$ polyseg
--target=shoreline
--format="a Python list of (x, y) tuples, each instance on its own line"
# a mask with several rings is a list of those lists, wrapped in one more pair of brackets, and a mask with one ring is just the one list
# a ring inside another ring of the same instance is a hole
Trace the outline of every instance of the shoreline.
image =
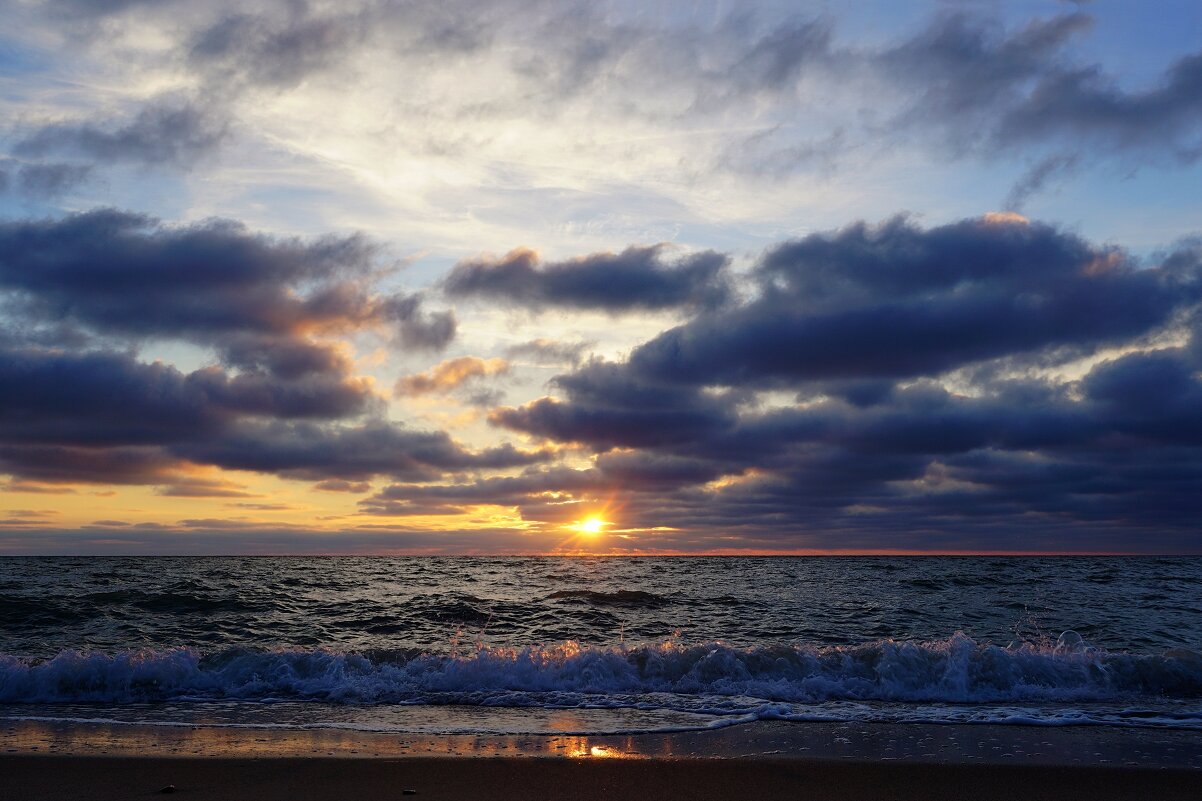
[(1195, 731), (1096, 727), (758, 722), (701, 732), (590, 736), (402, 735), (327, 729), (295, 730), (56, 723), (7, 719), (0, 724), (0, 771), (13, 799), (109, 799), (146, 797), (169, 785), (188, 798), (268, 801), (331, 798), (391, 798), (410, 788), (422, 797), (445, 799), (515, 799), (714, 798), (925, 799), (1044, 799), (1202, 798), (1202, 737)]
[(345, 728), (275, 728), (250, 726), (160, 725), (0, 718), (0, 758), (16, 755), (77, 757), (86, 756), (160, 758), (413, 758), (433, 756), (452, 758), (617, 758), (636, 760), (775, 758), (801, 760), (895, 761), (942, 764), (1026, 764), (1055, 766), (1183, 768), (1202, 772), (1202, 732), (1190, 729), (1116, 727), (1096, 725), (1064, 726), (973, 724), (756, 721), (713, 729), (631, 734), (443, 734), (363, 731)]

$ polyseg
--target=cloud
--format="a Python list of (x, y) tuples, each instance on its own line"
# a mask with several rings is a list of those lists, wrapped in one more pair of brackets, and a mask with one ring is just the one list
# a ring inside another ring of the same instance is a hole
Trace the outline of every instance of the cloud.
[(493, 411), (489, 420), (495, 425), (558, 441), (585, 443), (600, 449), (616, 447), (643, 447), (688, 441), (702, 434), (734, 424), (730, 401), (724, 396), (713, 396), (668, 383), (641, 380), (617, 364), (593, 360), (571, 374), (559, 376), (554, 380), (576, 403), (564, 403), (552, 398), (544, 398), (517, 408), (501, 408)]
[(544, 263), (535, 252), (525, 249), (514, 250), (501, 259), (480, 258), (461, 262), (454, 267), (443, 283), (446, 294), (459, 298), (481, 298), (529, 310), (539, 310), (549, 307), (576, 309), (594, 309), (614, 313), (628, 311), (702, 307), (719, 304), (727, 298), (728, 290), (724, 271), (730, 261), (727, 256), (710, 251), (684, 256), (672, 263), (663, 260), (664, 245), (631, 247), (618, 254), (599, 253), (564, 262)]
[(212, 220), (188, 226), (168, 227), (150, 217), (112, 210), (99, 210), (60, 219), (0, 222), (0, 293), (6, 293), (11, 311), (37, 323), (73, 323), (108, 338), (180, 340), (216, 348), (228, 364), (290, 378), (344, 374), (350, 365), (336, 345), (319, 338), (375, 330), (421, 350), (445, 346), (456, 333), (453, 313), (425, 311), (420, 294), (378, 294), (371, 285), (386, 273), (378, 247), (361, 236), (319, 238), (309, 241), (273, 238), (253, 233), (232, 221)]
[(441, 362), (426, 372), (413, 374), (401, 377), (397, 382), (394, 389), (394, 395), (398, 397), (414, 396), (430, 394), (446, 394), (474, 379), (505, 374), (509, 371), (509, 363), (503, 359), (495, 358), (486, 360), (478, 357), (466, 356)]
[(334, 532), (317, 530), (301, 525), (287, 526), (247, 523), (231, 527), (219, 518), (212, 524), (198, 517), (173, 525), (156, 524), (113, 527), (114, 521), (103, 521), (77, 529), (24, 525), (8, 527), (0, 534), (0, 554), (130, 555), (226, 555), (233, 553), (274, 555), (389, 554), (539, 553), (544, 551), (542, 543), (533, 542), (527, 533), (504, 528), (457, 529), (435, 531), (409, 526), (389, 524)]
[[(264, 237), (226, 220), (170, 228), (146, 217), (106, 209), (59, 219), (0, 222), (0, 296), (14, 325), (0, 342), (0, 470), (24, 481), (50, 485), (72, 482), (151, 484), (174, 496), (235, 497), (244, 493), (224, 480), (196, 478), (196, 465), (256, 471), (309, 480), (363, 481), (374, 476), (439, 478), (448, 472), (506, 469), (546, 461), (551, 454), (504, 445), (471, 452), (444, 432), (417, 432), (379, 418), (384, 407), (369, 378), (354, 375), (346, 336), (372, 333), (403, 345), (416, 339), (423, 348), (444, 344), (455, 331), (452, 314), (424, 310), (422, 295), (376, 292), (373, 284), (391, 272), (377, 247), (359, 236), (305, 240)], [(167, 363), (139, 361), (135, 349), (149, 339), (212, 347), (225, 363), (185, 372)]]
[(1054, 178), (1064, 176), (1072, 172), (1078, 165), (1081, 159), (1077, 156), (1069, 156), (1058, 155), (1048, 157), (1040, 161), (1023, 174), (1011, 189), (1005, 201), (1005, 208), (1016, 211), (1021, 209), (1029, 198), (1043, 189), (1048, 182)]
[(187, 374), (162, 363), (146, 364), (126, 354), (99, 352), (70, 354), (52, 351), (0, 350), (0, 374), (7, 389), (0, 401), (3, 416), (0, 431), (7, 441), (62, 442), (81, 444), (162, 443), (200, 436), (220, 429), (243, 415), (276, 418), (337, 418), (357, 415), (367, 411), (374, 396), (363, 379), (322, 377), (295, 382), (279, 382), (261, 374), (229, 374), (218, 368), (203, 368)]
[(544, 338), (536, 339), (510, 346), (505, 351), (505, 355), (512, 360), (524, 358), (533, 360), (538, 366), (578, 365), (587, 350), (594, 346), (595, 342), (561, 342)]
[(188, 51), (189, 62), (225, 83), (241, 83), (285, 89), (294, 87), (310, 75), (327, 70), (362, 43), (369, 30), (369, 20), (363, 8), (328, 16), (316, 16), (307, 5), (293, 5), (281, 15), (245, 13), (241, 11), (227, 15), (195, 34)]
[(1004, 151), (1026, 146), (1072, 148), (1063, 158), (1073, 158), (1079, 151), (1141, 154), (1155, 161), (1171, 160), (1194, 161), (1202, 152), (1202, 140), (1196, 135), (1202, 116), (1202, 53), (1181, 57), (1167, 68), (1156, 86), (1129, 92), (1100, 65), (1077, 65), (1065, 53), (1069, 40), (1091, 26), (1091, 16), (1078, 12), (1030, 22), (1014, 31), (1004, 31), (996, 23), (962, 14), (941, 16), (917, 36), (879, 54), (874, 67), (890, 80), (915, 94), (900, 119), (908, 126), (940, 126), (956, 147)]
[[(750, 272), (759, 290), (740, 304), (706, 310), (634, 349), (626, 362), (590, 361), (552, 381), (561, 395), (493, 411), (492, 424), (548, 440), (591, 447), (597, 454), (589, 471), (529, 470), (519, 479), (484, 479), (441, 487), (395, 484), (365, 502), (377, 515), (402, 510), (407, 503), (512, 506), (528, 521), (554, 527), (619, 498), (621, 525), (636, 529), (673, 528), (700, 536), (718, 531), (761, 547), (856, 547), (1126, 550), (1141, 536), (1160, 547), (1197, 548), (1189, 534), (1202, 506), (1188, 486), (1202, 478), (1202, 382), (1193, 342), (1171, 346), (1202, 313), (1202, 252), (1188, 240), (1149, 264), (1011, 213), (924, 230), (901, 218), (876, 227), (859, 225), (778, 245), (766, 252)], [(769, 401), (763, 390), (793, 393), (794, 402)]]
[[(817, 172), (826, 181), (850, 165), (886, 159), (901, 145), (916, 146), (932, 159), (967, 158), (1037, 164), (1016, 178), (1015, 204), (1041, 187), (1038, 165), (1052, 158), (1076, 159), (1080, 170), (1110, 158), (1129, 165), (1189, 163), (1199, 156), (1199, 53), (1176, 54), (1154, 81), (1133, 89), (1111, 63), (1084, 61), (1074, 48), (1094, 19), (1082, 8), (1008, 27), (992, 15), (939, 12), (915, 30), (864, 44), (836, 19), (765, 10), (753, 14), (675, 14), (653, 20), (616, 10), (571, 8), (523, 0), (483, 5), (471, 0), (425, 5), (361, 2), (340, 4), (336, 12), (308, 3), (215, 4), (183, 15), (172, 4), (152, 6), (127, 0), (118, 10), (95, 2), (76, 4), (73, 17), (96, 22), (86, 54), (98, 68), (154, 76), (178, 93), (152, 98), (125, 119), (71, 117), (28, 132), (19, 153), (68, 153), (97, 161), (189, 167), (224, 144), (271, 133), (270, 147), (301, 138), (280, 133), (294, 126), (263, 99), (288, 95), (288, 108), (329, 107), (332, 92), (388, 111), (360, 143), (371, 153), (383, 138), (416, 158), (455, 158), (468, 170), (506, 176), (490, 188), (511, 192), (515, 164), (541, 189), (566, 162), (605, 177), (585, 189), (608, 188), (611, 163), (624, 164), (619, 179), (688, 206), (706, 179), (744, 178), (744, 190)], [(53, 13), (30, 37), (58, 33), (62, 15)], [(403, 88), (386, 76), (405, 74)]]
[(817, 234), (772, 248), (754, 269), (761, 294), (748, 304), (701, 315), (635, 348), (630, 359), (630, 370), (649, 379), (702, 385), (769, 386), (828, 379), (899, 378), (937, 374), (977, 362), (1056, 347), (1090, 349), (1127, 340), (1166, 323), (1175, 311), (1200, 300), (1194, 270), (1140, 269), (1120, 252), (1092, 246), (1079, 238), (1038, 223), (1007, 222), (996, 216), (922, 230), (900, 217), (875, 228), (860, 223), (831, 234)]
[(1159, 86), (1140, 92), (1126, 92), (1096, 68), (1081, 68), (1043, 77), (1023, 103), (1013, 108), (999, 126), (998, 135), (1002, 141), (1023, 139), (1045, 141), (1050, 138), (1075, 137), (1117, 149), (1146, 148), (1171, 155), (1183, 161), (1195, 161), (1202, 152), (1202, 140), (1197, 133), (1202, 114), (1202, 53), (1182, 57), (1168, 68)]
[(48, 10), (54, 13), (67, 13), (84, 17), (102, 17), (123, 12), (129, 9), (152, 4), (157, 0), (67, 0), (62, 3), (56, 3), (54, 8)]
[(87, 180), (92, 172), (91, 165), (60, 163), (22, 163), (13, 159), (0, 158), (0, 194), (10, 191), (29, 198), (44, 200), (59, 197)]
[(40, 484), (38, 483), (19, 480), (10, 480), (0, 487), (3, 491), (15, 493), (46, 494), (73, 494), (76, 492), (72, 488), (55, 485)]
[(156, 490), (156, 494), (169, 497), (208, 498), (237, 498), (258, 497), (253, 493), (246, 492), (243, 487), (230, 481), (215, 479), (209, 479), (192, 476), (178, 478), (171, 483), (160, 487)]
[(444, 432), (411, 431), (385, 421), (368, 421), (360, 425), (332, 427), (309, 423), (245, 423), (222, 436), (184, 443), (172, 448), (172, 452), (192, 462), (231, 469), (270, 473), (286, 477), (317, 481), (332, 479), (360, 482), (380, 474), (407, 480), (436, 480), (448, 471), (491, 470), (502, 469), (548, 461), (553, 454), (542, 451), (522, 451), (508, 444), (475, 452), (467, 451)]
[(371, 490), (371, 483), (366, 481), (358, 482), (349, 481), (338, 479), (328, 479), (314, 484), (314, 489), (321, 491), (330, 492), (363, 493)]
[(473, 505), (483, 504), (515, 506), (529, 502), (532, 497), (568, 492), (593, 492), (607, 488), (604, 479), (594, 470), (578, 470), (556, 467), (547, 469), (528, 469), (518, 476), (482, 478), (472, 483), (448, 484), (392, 484), (360, 502), (361, 510), (367, 514), (385, 516), (414, 514), (414, 510), (441, 509), (445, 513), (458, 513)]
[[(993, 384), (979, 397), (956, 396), (932, 383), (896, 391), (887, 402), (859, 408), (833, 398), (812, 406), (742, 413), (736, 423), (694, 432), (691, 438), (647, 442), (634, 449), (603, 453), (587, 481), (565, 483), (552, 473), (530, 474), (520, 486), (487, 480), (448, 488), (441, 500), (515, 506), (526, 519), (556, 525), (618, 498), (620, 526), (634, 528), (676, 528), (701, 537), (715, 531), (761, 547), (839, 547), (962, 548), (1104, 550), (1198, 548), (1194, 524), (1202, 505), (1192, 487), (1202, 476), (1202, 384), (1176, 348), (1127, 356), (1100, 364), (1081, 382), (1084, 397), (1075, 397), (1074, 387), (1041, 381)], [(425, 503), (441, 497), (437, 488), (396, 486), (384, 494), (394, 504), (412, 497)], [(590, 429), (584, 428), (564, 438), (589, 440)]]
[(1082, 13), (1063, 14), (1047, 19), (1033, 19), (1016, 30), (1006, 30), (997, 20), (962, 13), (939, 15), (915, 35), (871, 55), (869, 67), (892, 85), (916, 94), (904, 98), (902, 122), (912, 125), (943, 127), (956, 145), (969, 146), (983, 139), (996, 140), (995, 125), (1024, 103), (1030, 82), (1060, 71), (1067, 58), (1063, 51), (1072, 38), (1091, 27), (1091, 17)]
[(128, 122), (100, 125), (89, 122), (54, 122), (43, 125), (17, 141), (13, 149), (17, 155), (39, 157), (54, 153), (83, 157), (105, 164), (119, 161), (153, 165), (192, 166), (196, 161), (214, 151), (227, 135), (228, 122), (219, 108), (192, 101), (166, 99), (148, 103)]
[(7, 389), (0, 400), (0, 470), (32, 481), (168, 484), (182, 492), (202, 488), (207, 495), (226, 486), (179, 478), (189, 465), (199, 464), (316, 480), (331, 478), (361, 480), (380, 474), (406, 478), (439, 478), (444, 471), (501, 469), (548, 460), (550, 453), (521, 451), (508, 444), (471, 453), (443, 433), (411, 431), (382, 420), (340, 424), (331, 423), (372, 410), (370, 386), (361, 379), (276, 381), (264, 375), (231, 375), (215, 367), (184, 374), (169, 365), (141, 363), (127, 354), (0, 350), (0, 381)]
[(160, 485), (175, 478), (184, 467), (179, 460), (157, 447), (144, 445), (68, 445), (19, 442), (0, 444), (0, 470), (18, 478), (21, 484), (52, 485), (69, 483), (118, 484), (139, 484)]
[(381, 311), (398, 325), (398, 339), (403, 346), (418, 350), (442, 350), (454, 339), (457, 329), (457, 323), (454, 313), (450, 311), (428, 312), (423, 307), (424, 300), (421, 294), (394, 297), (382, 305)]

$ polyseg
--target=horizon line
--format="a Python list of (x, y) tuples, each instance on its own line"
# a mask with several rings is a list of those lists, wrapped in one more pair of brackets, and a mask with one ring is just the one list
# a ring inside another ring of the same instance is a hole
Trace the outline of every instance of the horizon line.
[(0, 553), (0, 558), (321, 558), (688, 558), (693, 557), (716, 558), (744, 557), (748, 558), (783, 557), (879, 557), (888, 556), (911, 557), (1078, 557), (1195, 558), (1202, 557), (1202, 552), (1072, 551), (993, 550), (835, 549), (799, 549), (795, 550), (774, 550), (627, 552), (463, 552), (450, 553), (409, 551), (405, 552), (291, 552), (269, 553), (258, 552), (200, 553), (114, 553), (92, 552), (64, 553)]

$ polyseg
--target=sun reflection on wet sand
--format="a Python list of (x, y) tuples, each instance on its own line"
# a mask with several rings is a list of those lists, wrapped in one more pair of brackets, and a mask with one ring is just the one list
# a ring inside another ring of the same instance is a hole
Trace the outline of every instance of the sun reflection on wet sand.
[[(455, 735), (366, 733), (335, 729), (284, 730), (213, 727), (7, 720), (0, 724), (0, 733), (10, 753), (185, 757), (248, 757), (259, 758), (313, 756), (360, 758), (365, 757), (397, 757), (466, 756), (489, 757), (563, 757), (575, 759), (640, 759), (671, 754), (641, 752), (635, 738), (628, 736), (539, 735)], [(560, 722), (565, 729), (571, 722), (570, 714)]]
[(980, 764), (1002, 762), (1054, 765), (1084, 764), (1202, 768), (1202, 747), (1194, 730), (1119, 730), (1102, 727), (1065, 727), (1057, 729), (1024, 726), (812, 723), (801, 725), (773, 721), (708, 731), (647, 733), (638, 735), (449, 735), (357, 732), (333, 729), (238, 729), (195, 726), (155, 726), (0, 719), (5, 754), (80, 756), (267, 759), (274, 758), (431, 758), (464, 757), (542, 760), (667, 760), (707, 758), (810, 759)]
[[(613, 736), (605, 737), (605, 743), (599, 742), (597, 736), (571, 735), (551, 735), (548, 741), (551, 750), (569, 758), (647, 758), (646, 754), (639, 753), (632, 737), (623, 737), (624, 747), (618, 747), (613, 742)], [(559, 710), (547, 721), (551, 728), (563, 731), (577, 731), (587, 728), (587, 722), (578, 714), (571, 710)]]

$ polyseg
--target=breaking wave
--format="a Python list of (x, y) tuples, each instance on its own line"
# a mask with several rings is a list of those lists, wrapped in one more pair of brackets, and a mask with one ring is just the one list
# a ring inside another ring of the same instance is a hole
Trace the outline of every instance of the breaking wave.
[(719, 643), (685, 645), (672, 642), (623, 648), (582, 647), (572, 642), (541, 648), (484, 648), (465, 655), (411, 651), (260, 650), (237, 648), (205, 653), (193, 648), (105, 653), (65, 651), (45, 660), (0, 655), (0, 703), (102, 702), (113, 703), (228, 699), (244, 701), (310, 700), (354, 704), (456, 704), (498, 706), (675, 708), (701, 710), (746, 709), (749, 703), (893, 702), (949, 704), (1202, 699), (1202, 653), (1180, 649), (1154, 654), (1109, 653), (1091, 647), (1073, 632), (1065, 632), (1055, 644), (1012, 644), (1006, 647), (977, 642), (961, 633), (937, 641), (883, 641), (844, 647), (778, 646), (735, 648)]

